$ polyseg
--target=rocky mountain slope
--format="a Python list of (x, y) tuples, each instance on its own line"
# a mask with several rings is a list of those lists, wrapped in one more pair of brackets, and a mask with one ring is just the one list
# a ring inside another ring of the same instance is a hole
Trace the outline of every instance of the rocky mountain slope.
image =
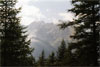
[(42, 21), (39, 22), (34, 22), (29, 25), (28, 28), (29, 37), (31, 38), (31, 46), (35, 49), (33, 53), (33, 57), (34, 55), (37, 59), (41, 53), (42, 50), (46, 51), (45, 52), (46, 58), (52, 51), (56, 51), (58, 46), (60, 45), (62, 38), (63, 40), (63, 37), (66, 42), (66, 45), (69, 40), (69, 35), (71, 34), (71, 30), (68, 28), (64, 30), (58, 29), (60, 28), (56, 25), (52, 23), (46, 23)]

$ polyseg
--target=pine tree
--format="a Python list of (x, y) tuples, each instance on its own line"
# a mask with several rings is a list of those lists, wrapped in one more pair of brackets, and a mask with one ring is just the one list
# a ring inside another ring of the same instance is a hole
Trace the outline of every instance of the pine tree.
[(71, 51), (72, 50), (68, 49), (70, 47), (67, 47), (64, 59), (62, 62), (62, 65), (65, 66), (72, 66), (76, 65), (77, 62), (75, 58), (73, 58), (74, 56)]
[(45, 66), (45, 55), (44, 50), (43, 50), (39, 58), (38, 62), (38, 66)]
[(99, 32), (100, 32), (98, 28), (99, 28), (100, 24), (100, 1), (98, 0), (88, 0), (90, 1), (84, 0), (72, 0), (72, 4), (74, 7), (68, 11), (75, 13), (75, 16), (78, 17), (74, 19), (74, 21), (62, 24), (58, 24), (62, 27), (60, 28), (65, 28), (69, 26), (70, 26), (74, 27), (75, 31), (74, 35), (71, 35), (71, 38), (75, 40), (73, 41), (69, 44), (69, 48), (72, 53), (73, 51), (73, 55), (74, 61), (75, 59), (77, 63), (73, 64), (75, 65), (84, 66), (98, 66), (98, 62), (99, 54), (98, 52), (100, 48), (99, 43)]
[(55, 53), (53, 51), (49, 56), (48, 61), (48, 65), (46, 66), (55, 66), (56, 56), (55, 58)]
[(65, 39), (63, 39), (60, 46), (58, 48), (57, 55), (57, 59), (58, 63), (56, 64), (61, 65), (62, 65), (63, 61), (65, 57), (66, 49), (66, 44), (64, 40)]
[(32, 66), (33, 64), (33, 59), (34, 59), (31, 54), (31, 53), (33, 49), (32, 50), (29, 46), (30, 44), (30, 40), (27, 39), (27, 34), (24, 34), (28, 31), (23, 30), (26, 28), (20, 25), (20, 17), (17, 17), (17, 15), (20, 11), (21, 8), (17, 9), (15, 8), (16, 0), (0, 0), (0, 44), (1, 50), (0, 48), (1, 60), (1, 66)]

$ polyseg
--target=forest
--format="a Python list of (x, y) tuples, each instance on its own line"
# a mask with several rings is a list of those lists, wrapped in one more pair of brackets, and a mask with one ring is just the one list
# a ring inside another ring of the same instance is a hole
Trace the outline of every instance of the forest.
[[(60, 43), (59, 42), (60, 46), (58, 46), (56, 51), (52, 51), (47, 58), (45, 55), (46, 55), (45, 50), (42, 50), (40, 55), (39, 56), (39, 57), (36, 61), (36, 59), (33, 54), (34, 54), (35, 49), (33, 45), (33, 47), (30, 47), (31, 43), (31, 38), (28, 38), (29, 35), (27, 33), (27, 26), (21, 25), (21, 17), (16, 16), (20, 13), (20, 12), (23, 7), (17, 8), (15, 6), (17, 2), (17, 0), (0, 0), (0, 67), (12, 66), (12, 67), (16, 66), (17, 67), (21, 66), (36, 67), (51, 67), (55, 66), (62, 67), (69, 67), (80, 66), (78, 67), (87, 66), (91, 66), (89, 67), (95, 66), (99, 67), (100, 65), (100, 0), (71, 0), (71, 3), (73, 7), (68, 10), (68, 12), (71, 12), (75, 14), (75, 18), (73, 18), (73, 21), (68, 21), (60, 20), (61, 23), (57, 24), (57, 28), (58, 26), (62, 31), (70, 27), (74, 29), (74, 33), (69, 36), (69, 37), (71, 40), (71, 41), (66, 43), (66, 40), (62, 38), (61, 42)], [(41, 31), (40, 33), (42, 34)], [(67, 45), (68, 43), (68, 47)]]

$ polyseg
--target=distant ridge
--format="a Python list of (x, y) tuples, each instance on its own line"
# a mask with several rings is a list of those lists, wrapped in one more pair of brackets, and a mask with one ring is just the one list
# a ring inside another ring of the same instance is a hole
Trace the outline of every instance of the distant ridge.
[(59, 46), (62, 39), (64, 38), (66, 42), (66, 44), (69, 40), (69, 36), (71, 33), (70, 29), (68, 28), (64, 30), (60, 30), (58, 26), (52, 23), (46, 23), (42, 21), (38, 21), (40, 22), (35, 22), (31, 23), (28, 27), (28, 31), (29, 35), (30, 36), (32, 40), (31, 39), (32, 43), (31, 41), (31, 46), (35, 48), (34, 53), (33, 51), (33, 56), (35, 56), (36, 60), (38, 58), (42, 50), (44, 50), (46, 55), (46, 58), (52, 51), (56, 51), (57, 47)]

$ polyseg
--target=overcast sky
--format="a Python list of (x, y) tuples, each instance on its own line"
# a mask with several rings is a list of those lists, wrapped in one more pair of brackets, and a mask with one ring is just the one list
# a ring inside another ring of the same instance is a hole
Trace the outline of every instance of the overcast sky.
[(74, 15), (71, 13), (67, 12), (68, 9), (72, 8), (70, 0), (18, 0), (18, 4), (17, 2), (16, 7), (22, 7), (21, 13), (18, 15), (22, 17), (21, 19), (21, 23), (24, 25), (28, 25), (33, 22), (36, 21), (42, 21), (49, 22), (58, 23), (58, 20), (72, 20), (72, 19)]

